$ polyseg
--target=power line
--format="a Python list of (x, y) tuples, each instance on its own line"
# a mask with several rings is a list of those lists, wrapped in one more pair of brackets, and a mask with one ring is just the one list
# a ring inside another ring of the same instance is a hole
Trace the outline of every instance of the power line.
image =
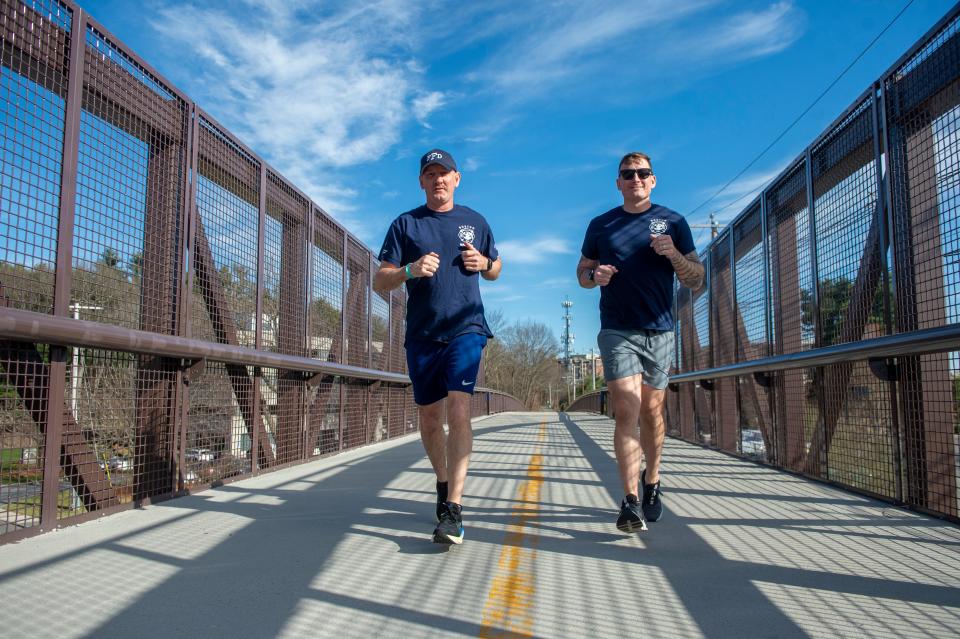
[[(778, 142), (815, 106), (877, 42), (914, 2), (914, 0), (909, 0), (904, 6), (880, 32), (860, 53), (820, 94), (807, 108), (749, 163), (729, 181), (715, 193), (691, 211), (688, 215), (691, 215), (713, 200), (722, 193), (748, 170)], [(746, 196), (742, 195), (736, 202)]]

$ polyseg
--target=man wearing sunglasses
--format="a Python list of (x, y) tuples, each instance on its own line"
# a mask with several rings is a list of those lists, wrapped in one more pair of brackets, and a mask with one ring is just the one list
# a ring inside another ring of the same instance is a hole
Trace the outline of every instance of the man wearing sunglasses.
[[(405, 344), (409, 374), (419, 414), (421, 439), (437, 477), (437, 523), (433, 536), (434, 543), (461, 544), (463, 537), (461, 501), (472, 447), (470, 404), (486, 339), (493, 337), (485, 319), (478, 279), (497, 280), (502, 266), (490, 227), (480, 214), (465, 206), (454, 204), (454, 193), (462, 178), (453, 157), (445, 151), (435, 148), (421, 157), (419, 182), (426, 195), (426, 204), (400, 215), (389, 228), (380, 253), (381, 264), (374, 278), (374, 290), (384, 293), (405, 284), (408, 291)], [(443, 428), (445, 399), (449, 435)]]
[[(576, 276), (582, 288), (601, 287), (600, 303), (601, 329), (598, 339), (607, 386), (615, 413), (614, 449), (625, 494), (616, 526), (625, 532), (645, 531), (647, 522), (657, 522), (661, 517), (660, 463), (665, 431), (663, 405), (669, 370), (674, 355), (673, 278), (675, 273), (681, 285), (696, 290), (704, 284), (704, 269), (699, 260), (688, 223), (681, 215), (649, 199), (657, 183), (648, 155), (634, 151), (621, 158), (616, 183), (624, 203), (592, 220), (586, 232)], [(641, 473), (641, 453), (647, 464)]]

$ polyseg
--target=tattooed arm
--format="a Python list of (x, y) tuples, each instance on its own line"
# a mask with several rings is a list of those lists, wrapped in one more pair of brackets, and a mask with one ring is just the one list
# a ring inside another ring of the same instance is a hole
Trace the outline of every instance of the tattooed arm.
[(695, 250), (685, 255), (681, 254), (674, 245), (671, 236), (664, 234), (652, 236), (651, 243), (654, 250), (659, 254), (669, 259), (677, 275), (680, 284), (693, 290), (697, 290), (703, 286), (705, 277), (705, 270)]
[(692, 290), (698, 290), (703, 286), (705, 278), (705, 269), (703, 265), (700, 261), (696, 251), (692, 251), (686, 255), (682, 255), (677, 251), (675, 257), (671, 258), (671, 262), (677, 275), (680, 284)]

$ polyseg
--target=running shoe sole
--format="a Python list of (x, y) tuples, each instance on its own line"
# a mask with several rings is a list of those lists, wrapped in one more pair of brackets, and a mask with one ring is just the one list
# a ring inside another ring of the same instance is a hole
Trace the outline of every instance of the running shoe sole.
[(632, 521), (617, 522), (617, 527), (620, 531), (631, 534), (635, 532), (641, 532), (649, 530), (645, 521), (641, 520), (636, 522)]
[(433, 537), (433, 543), (449, 545), (457, 545), (462, 544), (463, 538), (463, 531), (458, 537), (441, 533), (435, 530)]

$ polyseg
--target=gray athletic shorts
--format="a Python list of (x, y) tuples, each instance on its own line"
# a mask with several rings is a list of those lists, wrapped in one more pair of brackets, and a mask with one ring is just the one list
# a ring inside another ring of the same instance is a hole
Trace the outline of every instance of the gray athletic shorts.
[(674, 331), (601, 329), (597, 339), (604, 368), (604, 379), (611, 380), (628, 377), (642, 373), (642, 382), (656, 389), (664, 389), (667, 385), (669, 371), (674, 359)]

